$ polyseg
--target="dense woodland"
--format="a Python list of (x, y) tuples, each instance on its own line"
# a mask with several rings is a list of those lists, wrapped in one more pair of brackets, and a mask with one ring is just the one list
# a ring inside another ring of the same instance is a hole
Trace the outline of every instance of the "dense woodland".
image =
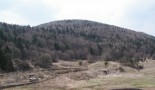
[(150, 58), (155, 59), (155, 37), (145, 34), (141, 32), (137, 32), (123, 28), (91, 21), (83, 20), (64, 20), (60, 21), (56, 21), (39, 25), (34, 27), (14, 25), (5, 23), (0, 23), (0, 71), (8, 71), (21, 70), (19, 69), (26, 70), (30, 68), (28, 61), (29, 62), (37, 67), (38, 66), (44, 68), (48, 68), (52, 62), (56, 62), (59, 60), (67, 60), (71, 61), (80, 60), (87, 60), (90, 62), (94, 62), (98, 60), (115, 61), (121, 62), (123, 64), (129, 65), (133, 65), (138, 62), (144, 60), (146, 58)]

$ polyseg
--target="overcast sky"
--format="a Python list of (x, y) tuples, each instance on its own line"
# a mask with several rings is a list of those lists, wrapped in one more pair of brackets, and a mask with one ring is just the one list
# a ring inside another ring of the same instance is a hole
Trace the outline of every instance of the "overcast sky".
[(71, 19), (83, 19), (95, 21), (109, 24), (127, 28), (138, 31), (144, 32), (155, 36), (155, 0), (0, 0), (0, 22), (5, 22), (14, 24), (25, 25), (30, 25), (32, 26), (47, 22), (58, 20)]

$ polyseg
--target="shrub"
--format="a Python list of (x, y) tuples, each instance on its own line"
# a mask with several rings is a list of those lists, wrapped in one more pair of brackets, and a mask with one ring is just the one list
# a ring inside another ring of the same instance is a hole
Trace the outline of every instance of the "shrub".
[(46, 53), (47, 54), (43, 54), (41, 55), (37, 64), (39, 66), (42, 68), (50, 68), (50, 67), (52, 64), (52, 60), (50, 55)]
[(125, 70), (121, 67), (118, 68), (119, 72), (125, 72)]
[(14, 71), (14, 68), (13, 63), (11, 59), (9, 54), (4, 54), (1, 50), (0, 52), (0, 59), (1, 57), (0, 62), (0, 69), (3, 71), (9, 72)]
[(80, 61), (78, 63), (80, 67), (82, 65), (82, 61)]
[(107, 61), (105, 61), (104, 64), (106, 66), (108, 66), (109, 62)]
[(144, 68), (143, 65), (138, 65), (137, 68), (139, 70), (143, 69)]
[(27, 62), (21, 61), (17, 66), (19, 70), (26, 71), (26, 70), (30, 70), (31, 68)]

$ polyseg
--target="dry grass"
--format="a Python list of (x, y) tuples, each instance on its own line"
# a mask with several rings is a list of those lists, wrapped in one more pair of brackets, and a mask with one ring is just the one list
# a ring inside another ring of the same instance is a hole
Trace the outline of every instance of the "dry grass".
[[(56, 78), (48, 80), (47, 81), (36, 84), (26, 86), (18, 87), (7, 89), (5, 90), (105, 90), (121, 88), (140, 88), (144, 90), (155, 90), (155, 61), (151, 60), (148, 61), (140, 63), (144, 65), (144, 69), (140, 71), (135, 71), (137, 70), (128, 67), (122, 66), (118, 63), (114, 62), (110, 62), (108, 66), (106, 66), (105, 67), (104, 62), (100, 61), (92, 64), (88, 66), (87, 67), (90, 69), (86, 71), (75, 72), (71, 72), (66, 74), (63, 74), (59, 76)], [(122, 73), (111, 73), (107, 75), (104, 75), (97, 72), (99, 71), (106, 68), (106, 69), (113, 70), (119, 67), (121, 67), (120, 66), (124, 68), (126, 72)], [(76, 61), (75, 63), (73, 62), (69, 63), (65, 62), (65, 63), (61, 61), (61, 62), (57, 64), (64, 66), (63, 67), (67, 66), (68, 67), (73, 67), (71, 64), (75, 65), (75, 67), (78, 67), (78, 63)]]

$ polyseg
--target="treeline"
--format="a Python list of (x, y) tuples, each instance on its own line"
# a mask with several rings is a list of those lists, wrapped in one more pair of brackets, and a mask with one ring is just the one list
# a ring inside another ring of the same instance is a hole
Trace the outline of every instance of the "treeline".
[(43, 24), (35, 27), (26, 26), (12, 25), (4, 23), (0, 23), (0, 66), (1, 70), (6, 71), (12, 71), (14, 66), (18, 67), (19, 70), (25, 64), (24, 69), (29, 67), (25, 63), (28, 61), (37, 66), (44, 67), (48, 67), (48, 63), (55, 62), (59, 60), (67, 60), (71, 61), (76, 60), (88, 60), (91, 62), (98, 60), (105, 60), (109, 61), (113, 60), (118, 61), (127, 65), (132, 65), (141, 60), (145, 60), (145, 58), (155, 58), (155, 37), (147, 35), (143, 33), (137, 32), (122, 28), (105, 24), (90, 21), (82, 20), (65, 20), (59, 21)]

